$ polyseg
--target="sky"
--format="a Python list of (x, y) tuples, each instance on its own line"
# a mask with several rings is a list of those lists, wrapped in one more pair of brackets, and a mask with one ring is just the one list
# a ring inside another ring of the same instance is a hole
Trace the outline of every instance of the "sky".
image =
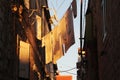
[[(80, 46), (80, 39), (79, 41), (80, 35), (80, 0), (76, 0), (77, 2), (77, 16), (74, 20), (74, 30), (75, 40), (75, 44), (69, 48), (69, 49), (66, 54), (57, 61), (58, 69), (60, 73), (60, 75), (72, 75), (73, 79), (71, 80), (77, 80), (76, 77), (77, 73), (76, 64), (78, 60), (79, 55), (78, 54), (78, 49)], [(71, 4), (72, 0), (48, 0), (49, 8), (50, 8), (54, 9), (49, 13), (52, 15), (54, 14), (54, 10), (57, 16), (59, 21), (61, 18), (62, 18), (66, 11), (69, 7)], [(82, 0), (87, 3), (83, 6), (83, 12), (82, 10), (83, 14), (83, 31), (82, 29), (83, 36), (84, 38), (85, 26), (85, 20), (84, 13), (86, 12), (88, 0)]]

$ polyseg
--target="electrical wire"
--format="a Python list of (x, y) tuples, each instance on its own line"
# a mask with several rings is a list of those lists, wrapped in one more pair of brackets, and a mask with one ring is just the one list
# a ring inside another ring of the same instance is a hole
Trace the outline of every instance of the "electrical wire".
[(58, 10), (59, 10), (61, 6), (62, 6), (65, 1), (66, 0), (63, 0), (63, 1), (57, 9)]
[(54, 10), (55, 8), (55, 7), (51, 1), (50, 3), (52, 4), (53, 8)]
[[(77, 75), (77, 74), (70, 72), (68, 72), (77, 68), (75, 67), (67, 70), (61, 71), (58, 72), (62, 73), (65, 72), (63, 73), (68, 73), (73, 75)], [(49, 72), (52, 73), (56, 73), (54, 72)]]
[(78, 75), (77, 74), (69, 72), (64, 72), (67, 73), (74, 75)]
[[(59, 10), (61, 6), (62, 6), (65, 1), (66, 0), (63, 0), (59, 6), (58, 6), (56, 10)], [(51, 1), (51, 3), (52, 5), (55, 10), (55, 7)], [(56, 3), (57, 3), (57, 2), (56, 1)]]
[(76, 69), (76, 67), (66, 70), (62, 71), (58, 71), (60, 72), (65, 72), (70, 71)]

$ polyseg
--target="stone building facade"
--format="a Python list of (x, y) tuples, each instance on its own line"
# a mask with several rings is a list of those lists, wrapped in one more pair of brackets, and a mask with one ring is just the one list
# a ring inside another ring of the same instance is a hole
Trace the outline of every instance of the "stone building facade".
[[(88, 18), (86, 23), (90, 23), (91, 24), (86, 24), (86, 49), (90, 49), (88, 51), (88, 67), (87, 80), (119, 80), (120, 78), (120, 53), (120, 44), (119, 46), (120, 40), (120, 14), (119, 8), (120, 10), (120, 1), (114, 0), (115, 1), (109, 0), (89, 0), (89, 4), (88, 11), (86, 15), (87, 16), (91, 14), (92, 16)], [(93, 43), (89, 40), (94, 38)], [(91, 52), (94, 50), (96, 52)], [(91, 34), (91, 35), (89, 34), (90, 32)], [(90, 22), (91, 21), (93, 22)], [(90, 43), (92, 44), (89, 44)], [(93, 46), (94, 45), (96, 46)]]
[[(35, 80), (42, 79), (42, 80), (46, 78), (45, 65), (45, 61), (44, 48), (41, 48), (41, 41), (35, 38), (34, 39), (35, 32), (33, 28), (36, 26), (28, 26), (30, 25), (28, 21), (27, 23), (27, 17), (30, 15), (26, 15), (27, 11), (26, 11), (22, 14), (19, 10), (24, 8), (26, 6), (22, 6), (24, 5), (23, 0), (0, 0), (0, 80)], [(20, 74), (20, 41), (22, 41), (26, 43), (31, 45), (29, 49), (30, 49), (29, 57), (28, 78), (21, 77)], [(44, 17), (45, 21), (43, 21), (45, 24), (46, 29), (47, 27), (47, 31), (42, 34), (44, 34), (43, 36), (50, 31), (50, 23), (48, 23), (48, 20), (50, 16), (48, 10), (43, 9), (44, 15)], [(32, 44), (28, 39), (35, 40), (35, 42), (37, 45), (38, 46), (34, 45), (34, 40), (33, 42)], [(27, 24), (23, 22), (22, 24), (21, 19), (24, 19), (22, 18), (26, 19)], [(30, 29), (27, 28), (30, 27), (33, 32), (32, 37), (31, 34)], [(37, 53), (35, 49), (34, 51), (35, 48), (38, 49), (39, 54), (35, 54)], [(39, 5), (42, 9), (43, 4)], [(42, 1), (42, 3), (45, 2), (47, 1)], [(41, 61), (40, 58), (40, 57), (42, 57)], [(46, 3), (45, 3), (46, 5), (48, 4)], [(33, 19), (34, 18), (30, 19), (33, 20)], [(35, 0), (31, 0), (33, 1)], [(38, 0), (40, 1), (42, 0)], [(40, 15), (41, 17), (41, 14)], [(29, 35), (26, 35), (27, 34)]]

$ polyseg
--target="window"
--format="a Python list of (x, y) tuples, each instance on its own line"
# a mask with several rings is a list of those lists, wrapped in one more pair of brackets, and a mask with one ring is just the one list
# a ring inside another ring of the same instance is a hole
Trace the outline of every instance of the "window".
[(107, 34), (106, 27), (106, 0), (102, 0), (101, 4), (102, 10), (102, 20), (103, 32), (103, 42), (105, 39)]

